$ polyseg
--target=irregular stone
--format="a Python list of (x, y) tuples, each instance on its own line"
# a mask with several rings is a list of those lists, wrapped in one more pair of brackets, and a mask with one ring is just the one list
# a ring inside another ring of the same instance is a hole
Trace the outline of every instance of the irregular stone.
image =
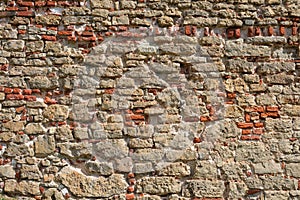
[(196, 47), (194, 45), (180, 44), (175, 45), (171, 44), (164, 44), (159, 47), (159, 51), (160, 50), (164, 53), (168, 54), (181, 55), (191, 55), (195, 53), (196, 53)]
[(174, 163), (159, 163), (157, 167), (156, 166), (156, 170), (158, 174), (158, 175), (167, 176), (171, 176), (180, 177), (189, 176), (191, 172), (190, 166), (184, 163), (180, 162), (176, 162)]
[(183, 187), (183, 196), (188, 197), (199, 197), (214, 198), (223, 197), (223, 193), (225, 189), (225, 186), (223, 181), (219, 181), (199, 180), (188, 180)]
[(280, 163), (276, 163), (273, 161), (269, 161), (261, 163), (253, 164), (254, 170), (256, 174), (270, 174), (277, 173), (281, 173), (284, 171), (281, 169), (281, 165)]
[(147, 162), (143, 163), (135, 163), (133, 167), (133, 172), (137, 174), (147, 173), (155, 171), (154, 170), (154, 169), (151, 162)]
[(255, 56), (266, 57), (271, 56), (271, 51), (270, 47), (266, 46), (258, 46), (244, 43), (239, 40), (240, 41), (226, 41), (225, 50), (225, 55), (230, 57), (233, 56), (239, 56), (244, 57), (242, 56), (251, 57), (249, 56), (257, 57)]
[(286, 191), (266, 191), (265, 194), (264, 198), (270, 200), (284, 200), (289, 199), (289, 193)]
[(122, 15), (124, 16), (118, 16), (120, 17), (114, 16), (112, 19), (112, 25), (129, 25), (129, 20), (128, 16)]
[(7, 147), (4, 152), (4, 156), (5, 155), (9, 157), (22, 156), (34, 156), (34, 152), (32, 147), (26, 144), (21, 144), (9, 143), (7, 146)]
[(196, 166), (193, 177), (197, 178), (210, 179), (215, 179), (217, 176), (217, 168), (215, 163), (214, 162), (202, 161), (198, 161), (196, 164)]
[(67, 119), (69, 114), (69, 111), (67, 106), (60, 105), (54, 104), (55, 105), (51, 105), (46, 108), (43, 113), (43, 116), (51, 121), (63, 121)]
[(166, 16), (161, 16), (163, 17), (159, 17), (157, 20), (158, 25), (161, 27), (165, 27), (172, 26), (173, 24), (173, 18)]
[(56, 145), (60, 148), (60, 153), (67, 156), (71, 158), (90, 158), (92, 155), (92, 144), (85, 141), (86, 142), (72, 143), (68, 143), (70, 142), (64, 143), (60, 143)]
[(278, 175), (274, 176), (262, 176), (261, 178), (263, 182), (264, 189), (269, 190), (283, 190), (281, 189), (288, 190), (293, 190), (297, 188), (297, 181), (296, 179), (292, 179), (283, 177), (281, 175)]
[(294, 76), (292, 75), (288, 75), (285, 73), (281, 73), (279, 74), (266, 76), (266, 83), (276, 84), (280, 84), (284, 85), (293, 83), (294, 81)]
[(293, 124), (291, 119), (277, 119), (267, 118), (265, 123), (266, 125), (266, 130), (271, 131), (280, 132), (284, 132), (284, 133), (292, 131)]
[(246, 193), (248, 188), (247, 187), (245, 183), (241, 182), (229, 182), (229, 192), (228, 197), (232, 199), (234, 199), (243, 198)]
[(9, 131), (16, 132), (24, 130), (24, 126), (25, 122), (19, 121), (21, 122), (16, 122), (10, 121), (2, 124), (4, 129), (5, 130)]
[(35, 41), (33, 42), (26, 42), (26, 52), (42, 52), (44, 48), (44, 42), (42, 41)]
[(286, 104), (288, 105), (284, 105), (282, 109), (282, 113), (289, 116), (293, 116), (297, 117), (300, 116), (300, 106), (298, 105), (292, 105)]
[(218, 19), (216, 18), (207, 18), (201, 17), (198, 17), (194, 18), (186, 18), (183, 23), (185, 25), (195, 25), (199, 27), (206, 27), (213, 26), (217, 25), (218, 21)]
[(89, 161), (85, 163), (85, 167), (89, 173), (93, 174), (97, 174), (105, 176), (110, 175), (113, 173), (113, 167), (112, 163), (102, 162), (93, 161)]
[(3, 165), (1, 166), (0, 167), (0, 177), (9, 178), (15, 178), (15, 169), (14, 171), (13, 166), (9, 165)]
[(35, 154), (38, 156), (44, 156), (49, 155), (53, 153), (54, 153), (55, 149), (56, 149), (54, 136), (50, 136), (46, 135), (44, 136), (40, 135), (42, 136), (38, 136), (37, 139), (34, 144), (35, 148)]
[(295, 177), (295, 178), (299, 178), (300, 177), (300, 173), (299, 170), (300, 164), (298, 163), (287, 163), (286, 165), (286, 169), (287, 175)]
[(270, 45), (279, 44), (283, 44), (287, 42), (286, 38), (282, 36), (258, 36), (254, 37), (250, 37), (246, 39), (246, 43), (256, 44), (261, 45)]
[(21, 179), (38, 180), (36, 181), (41, 180), (42, 176), (42, 174), (37, 165), (25, 165), (23, 164), (20, 170), (21, 175)]
[(113, 8), (114, 5), (112, 0), (91, 0), (91, 4), (92, 8), (103, 8), (108, 9)]
[(162, 150), (160, 149), (139, 149), (132, 153), (131, 156), (133, 160), (142, 161), (158, 161), (162, 159), (164, 154)]
[(22, 40), (11, 40), (9, 41), (5, 43), (4, 42), (3, 48), (4, 50), (13, 51), (22, 51), (25, 46), (25, 42)]
[(153, 147), (154, 144), (152, 139), (143, 139), (135, 138), (131, 138), (129, 142), (129, 147), (132, 148), (149, 148)]
[(98, 143), (97, 143), (94, 151), (100, 161), (104, 160), (105, 161), (112, 159), (117, 160), (128, 156), (129, 150), (127, 146), (127, 143), (122, 139), (111, 139), (109, 140), (105, 140)]
[(35, 19), (37, 24), (53, 25), (59, 25), (59, 24), (61, 20), (61, 16), (57, 15), (42, 15), (40, 16), (36, 16), (36, 18)]
[(25, 130), (24, 130), (26, 134), (44, 134), (46, 131), (45, 127), (42, 127), (44, 126), (40, 123), (30, 123), (26, 125)]
[(29, 181), (24, 181), (18, 182), (15, 180), (9, 179), (5, 181), (4, 191), (9, 194), (13, 194), (30, 195), (40, 195), (39, 182)]
[(234, 118), (243, 117), (244, 115), (243, 109), (240, 107), (236, 105), (225, 105), (225, 112), (224, 117), (227, 118)]
[(249, 161), (254, 163), (265, 162), (273, 158), (273, 154), (269, 151), (266, 149), (265, 145), (261, 142), (250, 142), (244, 143), (246, 142), (240, 142), (237, 147), (235, 160), (239, 162), (242, 161)]
[(127, 157), (120, 159), (116, 160), (115, 165), (115, 170), (118, 172), (127, 172), (127, 173), (132, 171), (133, 165), (132, 158), (128, 157)]
[(179, 181), (178, 181), (173, 177), (145, 177), (143, 178), (138, 180), (136, 184), (138, 194), (139, 193), (146, 193), (159, 195), (163, 195), (172, 194), (180, 192), (181, 188), (181, 185)]
[(57, 200), (63, 200), (65, 199), (62, 193), (55, 188), (49, 188), (48, 191), (47, 189), (43, 195), (43, 199), (48, 200), (52, 200), (53, 198)]
[(59, 180), (69, 189), (71, 193), (77, 197), (89, 197), (98, 198), (102, 197), (103, 198), (125, 193), (128, 186), (125, 179), (122, 175), (116, 174), (111, 175), (107, 178), (101, 177), (86, 176), (78, 171), (74, 168), (70, 167), (64, 167), (57, 176), (58, 180)]
[(73, 138), (72, 131), (71, 131), (69, 126), (65, 125), (61, 126), (59, 126), (56, 130), (55, 135), (55, 139), (61, 141), (69, 141), (73, 140)]

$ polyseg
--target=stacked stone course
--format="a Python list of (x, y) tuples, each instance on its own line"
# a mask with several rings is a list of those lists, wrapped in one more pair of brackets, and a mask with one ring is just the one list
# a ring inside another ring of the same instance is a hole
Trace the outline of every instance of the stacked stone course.
[(206, 200), (239, 199), (295, 200), (300, 198), (300, 51), (300, 4), (299, 0), (88, 0), (14, 0), (0, 1), (0, 189), (4, 199), (135, 199)]

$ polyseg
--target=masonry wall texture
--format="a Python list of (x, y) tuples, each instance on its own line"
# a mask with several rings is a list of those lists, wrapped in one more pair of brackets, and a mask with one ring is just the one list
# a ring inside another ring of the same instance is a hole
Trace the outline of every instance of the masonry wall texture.
[(293, 200), (300, 199), (300, 53), (299, 47), (300, 0), (88, 0), (50, 1), (5, 0), (0, 2), (0, 186), (3, 199), (58, 199), (125, 199), (154, 200), (159, 199), (182, 200), (192, 199), (205, 200), (240, 199)]

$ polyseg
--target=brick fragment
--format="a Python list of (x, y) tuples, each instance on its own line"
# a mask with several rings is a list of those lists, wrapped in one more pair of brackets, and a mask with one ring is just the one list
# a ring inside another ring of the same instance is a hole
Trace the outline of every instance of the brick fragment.
[(253, 127), (253, 123), (239, 122), (237, 124), (238, 128), (244, 128), (242, 129), (246, 128), (244, 129), (248, 128), (252, 128)]

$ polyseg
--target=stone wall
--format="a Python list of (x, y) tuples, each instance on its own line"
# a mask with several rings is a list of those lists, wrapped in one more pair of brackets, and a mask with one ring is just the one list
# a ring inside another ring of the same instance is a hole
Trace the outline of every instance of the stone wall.
[(269, 200), (300, 199), (300, 60), (299, 41), (300, 5), (299, 0), (88, 0), (51, 1), (5, 0), (0, 2), (0, 185), (3, 199), (138, 199), (142, 200), (159, 199), (183, 200), (192, 199), (210, 200), (233, 199), (265, 199)]

